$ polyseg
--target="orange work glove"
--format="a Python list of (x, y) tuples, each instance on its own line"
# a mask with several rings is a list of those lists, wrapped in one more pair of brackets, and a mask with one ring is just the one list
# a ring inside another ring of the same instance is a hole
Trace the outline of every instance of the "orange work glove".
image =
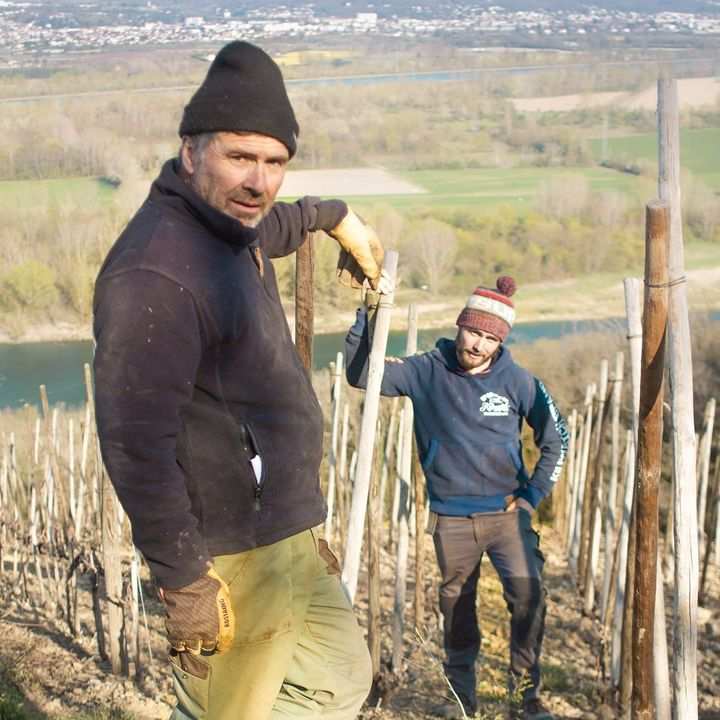
[(348, 207), (348, 212), (340, 223), (328, 232), (342, 246), (337, 267), (337, 273), (340, 283), (349, 287), (358, 288), (362, 287), (365, 278), (373, 289), (377, 289), (380, 280), (384, 251), (381, 243), (372, 227), (365, 222)]
[(211, 567), (206, 574), (185, 587), (173, 590), (163, 589), (161, 595), (167, 611), (166, 628), (171, 647), (178, 652), (188, 651), (193, 654), (199, 654), (203, 650), (208, 651), (225, 652), (231, 647), (235, 629), (235, 620), (228, 586)]

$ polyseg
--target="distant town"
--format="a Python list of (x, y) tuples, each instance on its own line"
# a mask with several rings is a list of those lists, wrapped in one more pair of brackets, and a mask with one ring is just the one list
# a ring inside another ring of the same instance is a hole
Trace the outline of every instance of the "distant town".
[(30, 56), (126, 47), (174, 45), (189, 43), (219, 43), (240, 37), (253, 40), (280, 38), (308, 40), (325, 36), (348, 37), (371, 33), (378, 36), (412, 39), (427, 37), (493, 37), (495, 44), (505, 36), (548, 41), (553, 38), (555, 47), (578, 48), (593, 36), (675, 35), (720, 36), (720, 4), (716, 13), (666, 12), (635, 12), (587, 7), (573, 11), (519, 10), (476, 3), (439, 3), (403, 7), (404, 11), (396, 12), (387, 4), (377, 11), (333, 15), (319, 9), (315, 2), (239, 9), (216, 7), (201, 14), (183, 14), (176, 8), (159, 7), (151, 2), (133, 8), (128, 3), (86, 2), (80, 4), (0, 0), (0, 52), (3, 67), (19, 66)]

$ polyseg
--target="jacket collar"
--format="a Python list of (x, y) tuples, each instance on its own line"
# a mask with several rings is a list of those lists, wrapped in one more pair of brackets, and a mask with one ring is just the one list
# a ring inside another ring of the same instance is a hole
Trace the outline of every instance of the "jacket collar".
[(258, 235), (256, 230), (245, 226), (237, 220), (221, 212), (204, 201), (189, 184), (179, 176), (178, 159), (171, 159), (164, 164), (160, 174), (151, 187), (150, 198), (182, 214), (188, 214), (208, 229), (213, 236), (235, 246), (246, 246), (257, 243)]

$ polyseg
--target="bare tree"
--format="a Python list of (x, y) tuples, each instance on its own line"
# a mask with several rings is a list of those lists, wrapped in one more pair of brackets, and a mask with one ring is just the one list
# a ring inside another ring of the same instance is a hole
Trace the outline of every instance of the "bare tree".
[(405, 254), (409, 257), (413, 267), (433, 295), (439, 293), (447, 282), (453, 271), (457, 248), (457, 238), (454, 229), (449, 225), (432, 218), (428, 218), (419, 222), (411, 232), (408, 243), (405, 249)]

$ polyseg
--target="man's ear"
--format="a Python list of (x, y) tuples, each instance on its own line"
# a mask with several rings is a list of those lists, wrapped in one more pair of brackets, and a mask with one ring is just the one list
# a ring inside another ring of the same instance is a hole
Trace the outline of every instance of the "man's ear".
[(180, 155), (181, 167), (184, 173), (189, 177), (194, 174), (196, 165), (196, 156), (195, 158), (196, 147), (191, 138), (187, 136), (183, 136), (180, 151)]

